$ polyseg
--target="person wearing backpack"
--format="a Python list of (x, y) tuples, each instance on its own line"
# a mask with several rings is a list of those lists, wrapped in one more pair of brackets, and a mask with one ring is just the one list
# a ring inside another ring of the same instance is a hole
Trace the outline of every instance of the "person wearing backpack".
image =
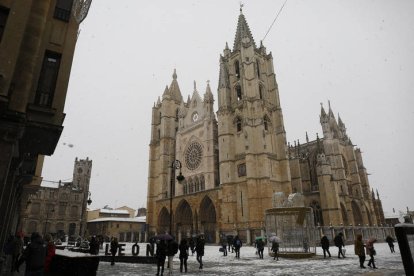
[(236, 258), (240, 259), (240, 249), (242, 246), (242, 242), (239, 237), (240, 236), (236, 236), (234, 239), (234, 240), (233, 244), (236, 255)]
[(168, 240), (167, 245), (167, 251), (168, 261), (169, 275), (172, 275), (173, 267), (173, 259), (175, 254), (177, 254), (179, 246), (176, 240), (174, 239), (172, 240)]
[(203, 265), (202, 258), (204, 256), (204, 252), (205, 242), (204, 237), (205, 236), (201, 235), (197, 238), (195, 250), (197, 257), (196, 255), (197, 260), (199, 263), (200, 264), (199, 269), (203, 269)]
[(338, 258), (342, 258), (340, 256), (342, 255), (343, 258), (345, 258), (345, 255), (342, 249), (342, 247), (345, 247), (343, 236), (343, 233), (339, 233), (336, 237), (335, 235), (334, 242), (335, 246), (338, 247)]

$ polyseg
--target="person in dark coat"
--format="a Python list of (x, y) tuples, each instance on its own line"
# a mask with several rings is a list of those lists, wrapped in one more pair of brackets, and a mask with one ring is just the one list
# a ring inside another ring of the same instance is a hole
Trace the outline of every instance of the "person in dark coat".
[(242, 242), (239, 237), (240, 236), (235, 236), (233, 243), (234, 250), (236, 254), (236, 258), (240, 258), (240, 249), (242, 246)]
[(18, 268), (24, 261), (26, 264), (26, 268), (25, 275), (43, 275), (44, 271), (45, 262), (47, 251), (46, 245), (43, 240), (41, 236), (37, 232), (33, 232), (31, 236), (31, 241), (24, 251), (18, 263)]
[(329, 249), (330, 243), (329, 245), (329, 240), (326, 235), (323, 235), (321, 239), (321, 246), (323, 250), (324, 258), (326, 258), (326, 254), (327, 252), (330, 258), (331, 256)]
[(99, 246), (100, 248), (99, 242), (96, 237), (97, 236), (92, 236), (91, 240), (89, 244), (89, 253), (93, 255), (98, 255), (99, 253)]
[(227, 241), (225, 236), (223, 235), (220, 240), (221, 248), (222, 253), (223, 251), (223, 256), (227, 256)]
[(355, 255), (359, 256), (360, 268), (365, 268), (364, 263), (366, 258), (363, 241), (362, 240), (362, 235), (360, 234), (358, 234), (354, 244)]
[(195, 249), (195, 242), (194, 238), (190, 237), (192, 238), (189, 238), (189, 244), (192, 254), (193, 255), (194, 255)]
[(377, 240), (374, 238), (372, 238), (368, 240), (366, 244), (366, 253), (370, 256), (370, 260), (368, 262), (368, 266), (373, 268), (375, 269), (377, 268), (375, 264), (374, 255), (376, 255), (376, 252), (374, 248), (374, 244)]
[(196, 255), (196, 257), (199, 264), (200, 264), (199, 269), (202, 269), (203, 267), (202, 257), (204, 256), (204, 251), (205, 243), (204, 236), (201, 235), (197, 238), (196, 245), (195, 249), (197, 257)]
[(257, 249), (258, 254), (260, 259), (263, 259), (264, 243), (265, 242), (261, 239), (257, 239), (259, 240), (256, 240), (256, 244), (255, 245)]
[(23, 251), (23, 241), (20, 235), (16, 234), (13, 240), (12, 245), (12, 272), (15, 271), (19, 272), (18, 267), (17, 268), (19, 258), (21, 255)]
[(272, 244), (271, 250), (274, 254), (274, 261), (275, 259), (278, 260), (279, 244), (277, 241), (273, 241)]
[(173, 271), (173, 259), (175, 255), (178, 251), (179, 250), (179, 246), (175, 239), (173, 239), (167, 241), (167, 249), (168, 263), (167, 268), (169, 268), (169, 275), (172, 275)]
[(232, 235), (228, 235), (227, 237), (228, 249), (229, 253), (231, 249), (232, 254), (234, 252), (234, 248), (233, 245), (234, 239)]
[(189, 254), (188, 249), (189, 251), (189, 247), (186, 239), (182, 239), (179, 246), (179, 250), (180, 268), (180, 272), (183, 272), (183, 268), (184, 266), (184, 270), (187, 274), (187, 261)]
[(395, 241), (392, 237), (388, 235), (386, 238), (386, 240), (385, 240), (388, 244), (391, 251), (391, 253), (395, 253), (394, 247), (394, 243)]
[(341, 254), (343, 258), (345, 258), (345, 256), (342, 250), (342, 246), (343, 247), (345, 246), (343, 237), (343, 233), (340, 232), (336, 237), (335, 235), (334, 242), (335, 246), (338, 247), (338, 258), (340, 258)]
[(116, 237), (112, 237), (112, 239), (110, 245), (110, 251), (112, 256), (111, 261), (111, 265), (114, 265), (115, 263), (115, 256), (118, 250), (118, 241)]
[[(156, 251), (155, 255), (157, 259), (157, 276), (163, 275), (164, 271), (165, 259), (166, 259), (167, 251), (167, 245), (166, 241), (162, 240), (157, 240), (157, 244)], [(160, 273), (161, 271), (161, 275)]]

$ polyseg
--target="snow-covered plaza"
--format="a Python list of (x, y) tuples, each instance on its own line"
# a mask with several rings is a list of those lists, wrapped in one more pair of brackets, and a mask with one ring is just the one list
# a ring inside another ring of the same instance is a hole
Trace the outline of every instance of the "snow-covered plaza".
[[(287, 259), (279, 258), (279, 261), (275, 261), (266, 253), (264, 259), (260, 259), (255, 253), (255, 248), (251, 246), (243, 246), (241, 249), (240, 259), (236, 259), (234, 253), (230, 253), (225, 257), (219, 250), (219, 246), (206, 246), (205, 251), (205, 255), (203, 258), (204, 268), (200, 270), (195, 256), (189, 256), (188, 263), (188, 273), (180, 273), (178, 254), (174, 257), (173, 275), (236, 275), (240, 276), (245, 275), (267, 276), (274, 275), (373, 275), (405, 275), (403, 266), (397, 242), (395, 247), (396, 253), (391, 253), (386, 243), (376, 243), (375, 246), (377, 253), (375, 259), (378, 269), (372, 269), (368, 267), (364, 269), (359, 268), (358, 256), (354, 255), (354, 250), (353, 245), (346, 246), (346, 259), (338, 259), (337, 254), (337, 248), (333, 246), (329, 248), (333, 257), (324, 259), (322, 249), (318, 247), (316, 256), (310, 259)], [(139, 264), (117, 263), (113, 266), (106, 262), (100, 262), (97, 276), (115, 275), (119, 276), (140, 275), (156, 275), (157, 269), (156, 264)], [(145, 244), (140, 244), (141, 249), (140, 256), (145, 252)], [(164, 276), (169, 274), (165, 264)], [(130, 252), (127, 247), (125, 252)]]

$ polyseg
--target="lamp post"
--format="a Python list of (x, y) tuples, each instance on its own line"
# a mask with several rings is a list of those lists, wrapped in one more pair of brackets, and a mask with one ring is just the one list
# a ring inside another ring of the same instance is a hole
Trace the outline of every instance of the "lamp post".
[(50, 213), (53, 213), (55, 211), (53, 206), (51, 210), (48, 209), (50, 208), (47, 209), (46, 216), (45, 224), (43, 233), (43, 237), (45, 236), (46, 232), (47, 225)]
[(176, 178), (179, 183), (181, 183), (185, 178), (182, 174), (181, 170), (182, 166), (181, 162), (178, 160), (174, 160), (171, 165), (171, 171), (170, 190), (170, 213), (169, 230), (169, 234), (172, 235), (172, 222), (173, 216), (172, 207), (173, 191), (173, 187), (175, 183), (175, 172), (178, 168), (179, 171), (179, 175)]

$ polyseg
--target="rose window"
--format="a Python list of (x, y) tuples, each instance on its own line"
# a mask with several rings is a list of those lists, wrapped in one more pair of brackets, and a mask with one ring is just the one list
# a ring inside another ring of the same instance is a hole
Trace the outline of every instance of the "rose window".
[(187, 148), (185, 152), (185, 163), (188, 169), (193, 170), (197, 169), (200, 166), (203, 152), (202, 147), (198, 142), (192, 142)]

